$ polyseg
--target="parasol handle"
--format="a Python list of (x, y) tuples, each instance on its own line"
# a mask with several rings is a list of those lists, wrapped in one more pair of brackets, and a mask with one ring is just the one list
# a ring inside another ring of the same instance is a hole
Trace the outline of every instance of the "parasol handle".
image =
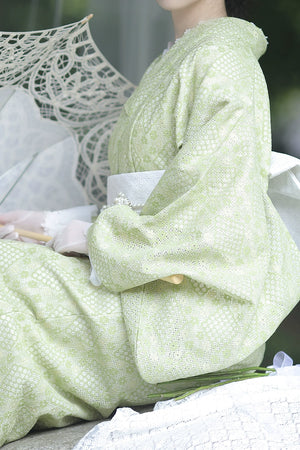
[[(53, 237), (42, 234), (26, 230), (15, 228), (15, 231), (21, 236), (33, 239), (44, 242), (49, 242), (52, 238)], [(161, 280), (177, 285), (182, 283), (183, 279), (183, 275), (173, 275), (167, 277), (161, 278)], [(0, 228), (1, 227), (5, 226), (0, 224)]]
[[(26, 230), (22, 229), (15, 228), (15, 231), (21, 236), (33, 239), (44, 242), (49, 242), (52, 238), (52, 237), (42, 234)], [(0, 223), (0, 227), (2, 227), (5, 225), (1, 225)]]

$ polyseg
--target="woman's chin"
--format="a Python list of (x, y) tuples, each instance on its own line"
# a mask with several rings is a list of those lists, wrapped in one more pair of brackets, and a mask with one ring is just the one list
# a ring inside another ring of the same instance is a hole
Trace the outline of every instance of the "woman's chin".
[(159, 6), (165, 10), (171, 11), (183, 9), (195, 3), (199, 3), (200, 0), (156, 0)]

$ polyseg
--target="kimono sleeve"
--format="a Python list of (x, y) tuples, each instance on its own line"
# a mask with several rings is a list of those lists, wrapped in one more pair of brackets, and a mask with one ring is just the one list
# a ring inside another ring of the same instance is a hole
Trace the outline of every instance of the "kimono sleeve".
[(255, 302), (259, 297), (263, 284), (268, 262), (267, 244), (268, 240), (262, 193), (266, 188), (267, 173), (259, 164), (261, 152), (270, 152), (269, 136), (264, 140), (256, 115), (256, 102), (269, 113), (266, 91), (256, 92), (255, 79), (260, 70), (256, 58), (230, 50), (217, 56), (214, 62), (204, 65), (202, 57), (195, 58), (190, 68), (182, 66), (180, 77), (181, 85), (176, 110), (176, 130), (183, 130), (178, 137), (178, 151), (146, 203), (140, 216), (125, 205), (117, 205), (103, 211), (89, 231), (89, 254), (94, 269), (105, 287), (112, 291), (119, 292), (174, 274), (182, 274), (186, 277), (218, 288), (245, 301)]

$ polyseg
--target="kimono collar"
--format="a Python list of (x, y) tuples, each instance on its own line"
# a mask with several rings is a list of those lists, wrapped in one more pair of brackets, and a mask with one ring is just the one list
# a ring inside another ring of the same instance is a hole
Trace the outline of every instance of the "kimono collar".
[[(250, 48), (256, 58), (258, 59), (265, 53), (268, 44), (267, 39), (262, 30), (253, 23), (242, 19), (231, 17), (220, 17), (222, 18), (211, 19), (206, 21), (202, 21), (194, 27), (186, 30), (180, 38), (176, 39), (173, 45), (180, 47), (185, 45), (190, 40), (197, 40), (200, 46), (202, 42), (209, 43), (211, 40), (214, 44), (216, 43), (229, 45), (233, 47), (238, 47), (242, 46)], [(167, 51), (173, 44), (169, 42)]]

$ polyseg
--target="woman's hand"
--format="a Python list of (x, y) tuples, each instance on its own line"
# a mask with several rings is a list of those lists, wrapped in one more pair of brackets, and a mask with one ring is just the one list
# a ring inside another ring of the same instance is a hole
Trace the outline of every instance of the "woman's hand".
[(45, 222), (46, 212), (44, 211), (38, 211), (18, 210), (0, 214), (0, 224), (5, 226), (0, 229), (0, 238), (5, 239), (19, 240), (20, 241), (33, 243), (44, 244), (44, 242), (39, 241), (21, 236), (19, 234), (16, 230), (16, 228), (22, 229), (34, 232), (41, 234), (45, 234), (43, 226), (44, 220)]
[(0, 239), (6, 239), (15, 240), (19, 237), (17, 232), (15, 232), (14, 225), (8, 225), (10, 224), (6, 225), (0, 226)]
[[(62, 253), (74, 252), (87, 254), (86, 241), (86, 236), (82, 233), (86, 232), (94, 215), (97, 215), (99, 209), (94, 205), (87, 205), (56, 211), (40, 211), (18, 210), (0, 214), (0, 225), (6, 226), (1, 229), (0, 238), (17, 240), (25, 242), (44, 244), (42, 241), (22, 236), (17, 231), (18, 229), (32, 232), (47, 236), (52, 236), (53, 239), (49, 243), (57, 252)], [(75, 246), (77, 248), (70, 248)], [(9, 228), (5, 227), (9, 225)]]
[(84, 254), (88, 255), (87, 240), (86, 236), (89, 228), (92, 224), (91, 223), (78, 220), (72, 220), (63, 230), (59, 231), (53, 239), (45, 245), (52, 247), (56, 252), (61, 253), (74, 253)]

